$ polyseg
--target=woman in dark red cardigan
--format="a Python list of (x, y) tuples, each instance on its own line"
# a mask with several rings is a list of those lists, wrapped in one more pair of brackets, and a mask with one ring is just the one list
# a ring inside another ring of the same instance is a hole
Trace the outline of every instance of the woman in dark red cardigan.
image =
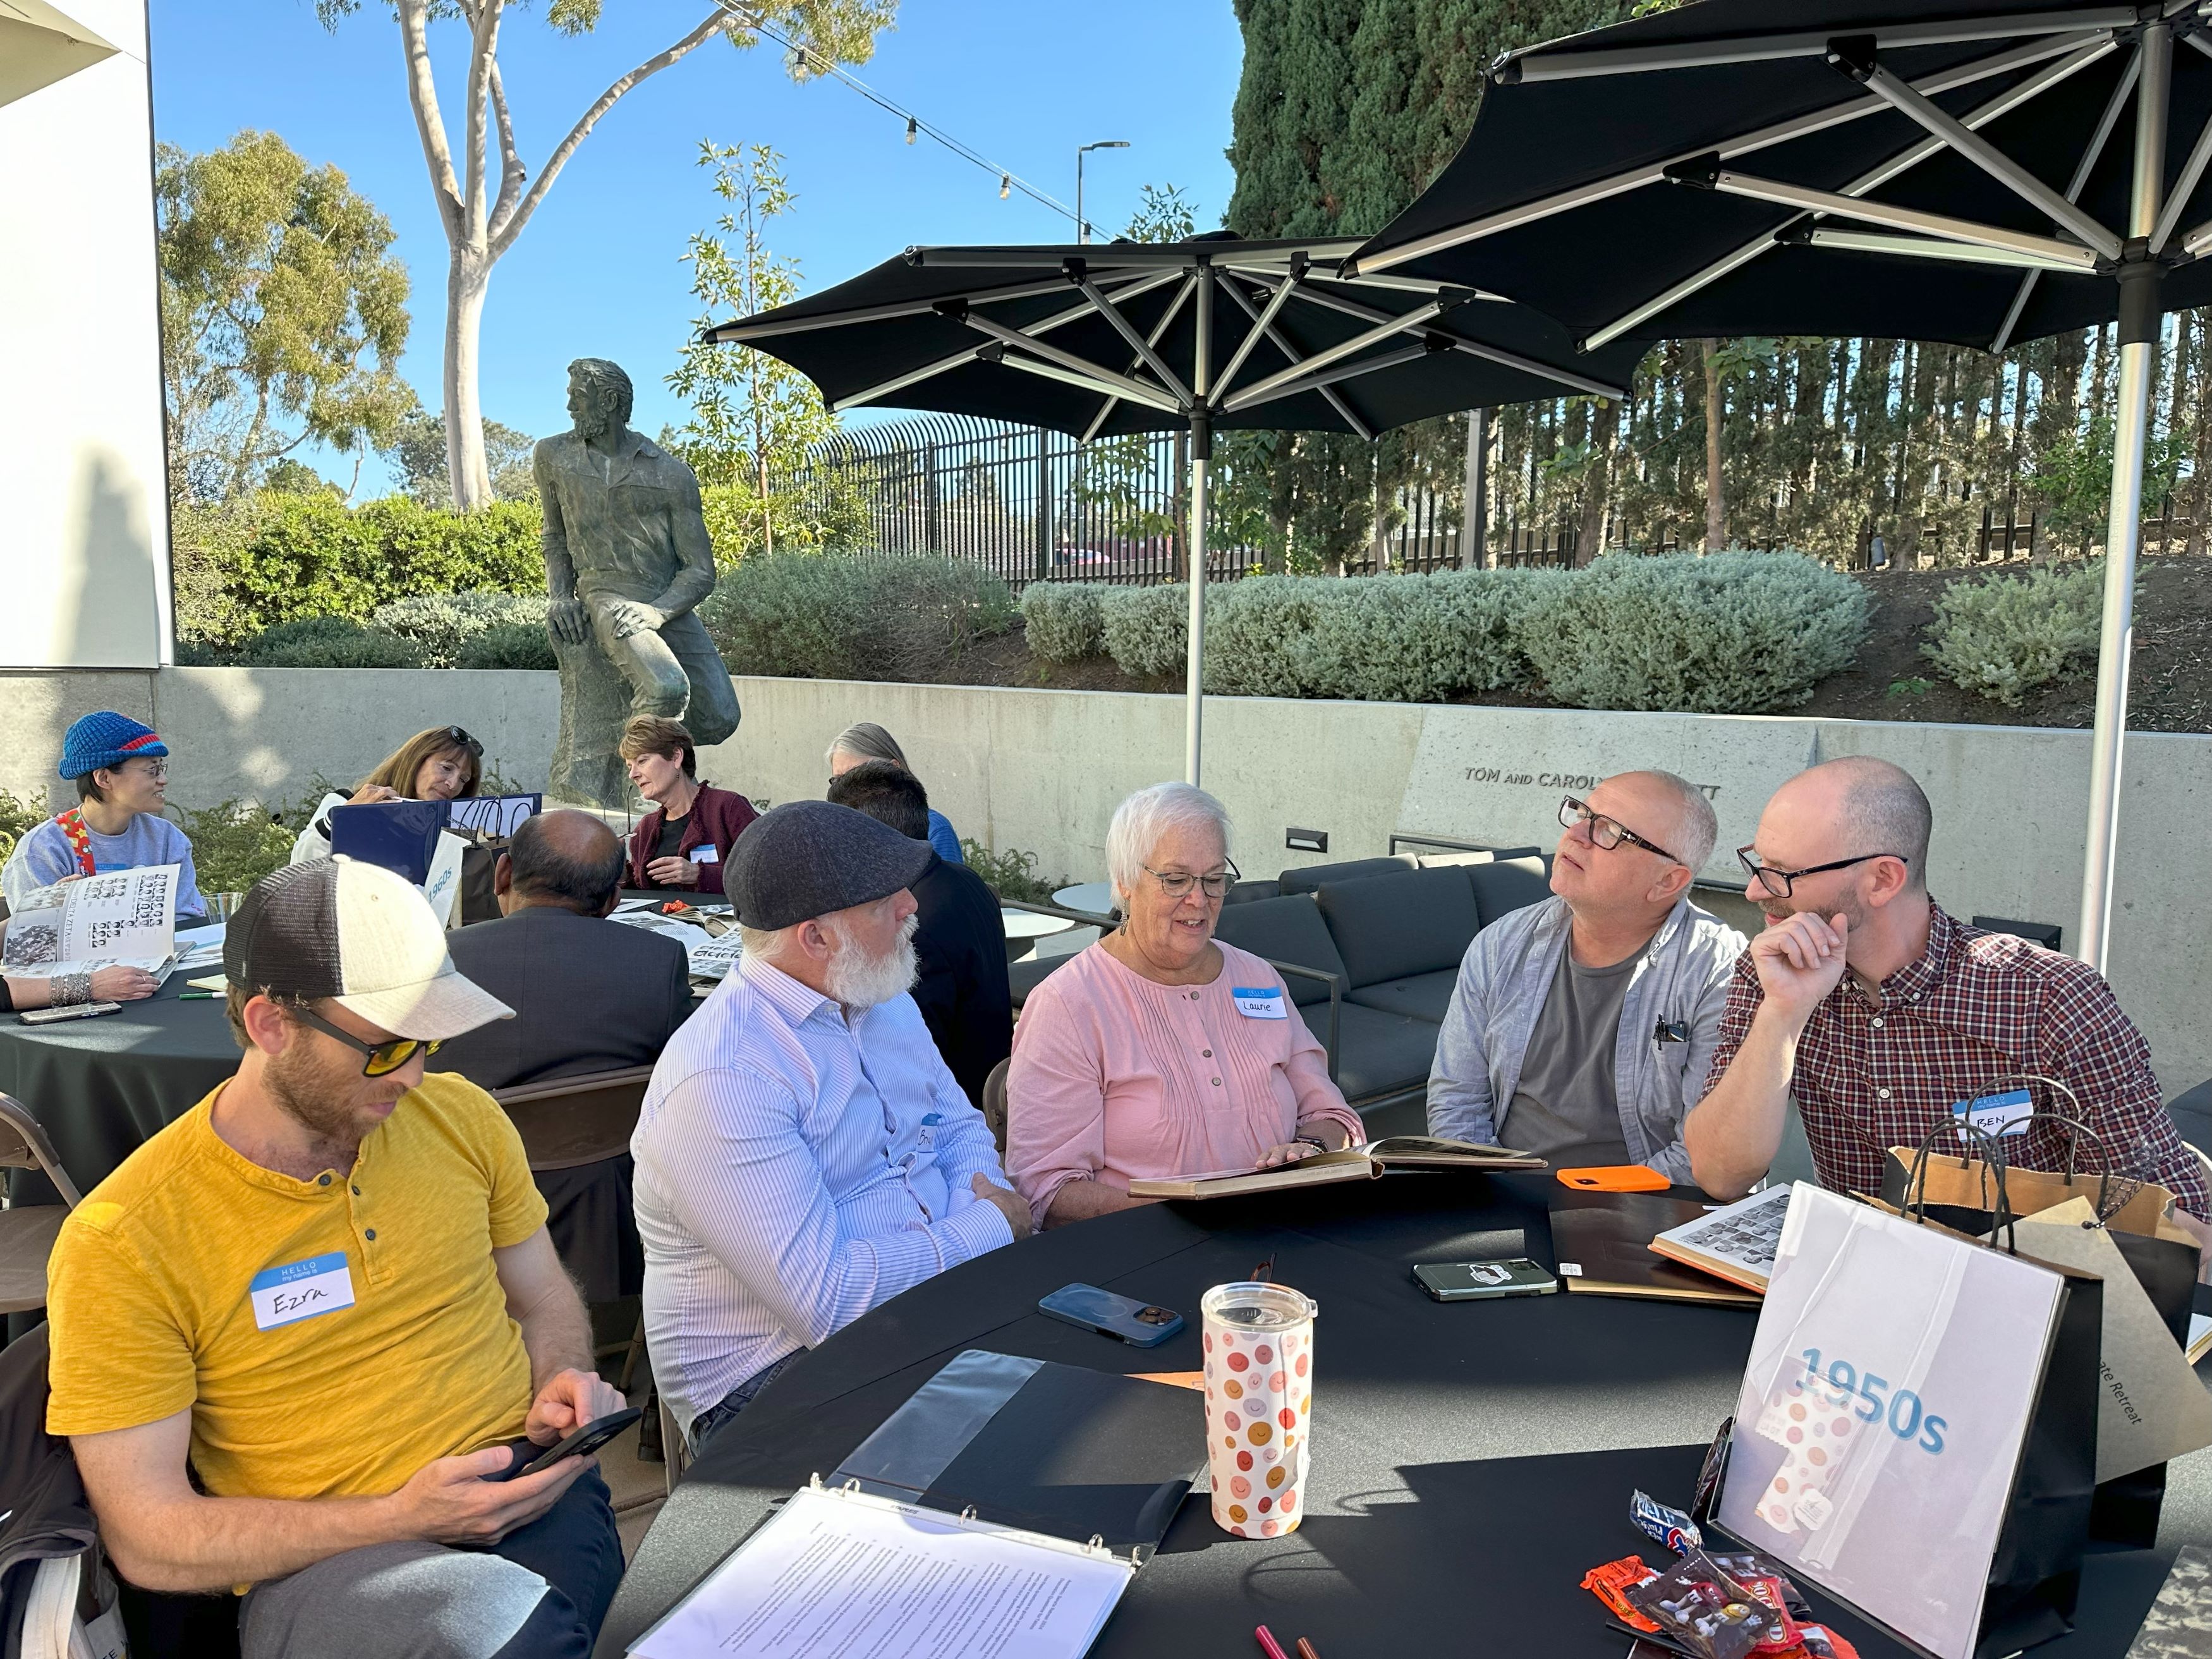
[(628, 884), (635, 888), (693, 890), (704, 896), (724, 893), (722, 866), (739, 834), (759, 815), (744, 796), (697, 781), (696, 750), (690, 734), (679, 722), (659, 717), (639, 716), (628, 722), (619, 750), (635, 787), (656, 805), (635, 829), (629, 840)]

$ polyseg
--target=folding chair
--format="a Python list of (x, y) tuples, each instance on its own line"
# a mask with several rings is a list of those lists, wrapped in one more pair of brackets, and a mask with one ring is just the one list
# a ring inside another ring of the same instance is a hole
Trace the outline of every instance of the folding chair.
[(64, 1203), (0, 1210), (0, 1313), (20, 1313), (42, 1307), (46, 1303), (47, 1261), (62, 1223), (82, 1196), (64, 1171), (49, 1138), (32, 1114), (13, 1097), (0, 1093), (0, 1167), (37, 1170), (47, 1176), (62, 1196)]
[[(627, 1152), (653, 1067), (647, 1066), (584, 1074), (492, 1091), (520, 1133), (531, 1170), (535, 1172), (563, 1170), (606, 1160)], [(624, 1361), (617, 1385), (626, 1395), (645, 1341), (642, 1316), (629, 1342), (598, 1350), (595, 1358), (623, 1352)]]

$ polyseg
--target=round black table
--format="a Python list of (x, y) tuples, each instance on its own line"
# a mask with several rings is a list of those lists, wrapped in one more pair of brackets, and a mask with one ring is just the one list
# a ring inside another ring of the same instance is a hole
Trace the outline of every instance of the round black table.
[[(1574, 1295), (1438, 1305), (1410, 1277), (1415, 1262), (1528, 1254), (1551, 1263), (1547, 1177), (1407, 1175), (1261, 1199), (1152, 1206), (1061, 1229), (967, 1263), (896, 1297), (805, 1355), (710, 1443), (647, 1532), (602, 1631), (599, 1659), (615, 1659), (810, 1474), (830, 1472), (949, 1358), (971, 1346), (1129, 1373), (1197, 1370), (1200, 1295), (1273, 1257), (1274, 1277), (1317, 1300), (1310, 1492), (1304, 1526), (1280, 1540), (1234, 1540), (1213, 1527), (1204, 1496), (1192, 1497), (1091, 1650), (1101, 1659), (1250, 1659), (1261, 1621), (1285, 1644), (1304, 1635), (1329, 1659), (1395, 1651), (1619, 1659), (1628, 1645), (1579, 1581), (1590, 1567), (1632, 1553), (1666, 1559), (1627, 1520), (1632, 1490), (1686, 1504), (1708, 1439), (1734, 1406), (1757, 1311)], [(2039, 1659), (2121, 1659), (2180, 1543), (2211, 1540), (2212, 1452), (2172, 1465), (2161, 1550), (2100, 1553), (2086, 1567), (2075, 1634), (2034, 1650)], [(1187, 1330), (1159, 1348), (1136, 1349), (1043, 1317), (1036, 1298), (1077, 1279), (1167, 1305), (1185, 1314)], [(1897, 1659), (1905, 1650), (1814, 1596), (1865, 1659)]]
[[(186, 984), (174, 974), (152, 998), (125, 1004), (118, 1013), (44, 1025), (24, 1025), (15, 1016), (0, 1016), (0, 1090), (20, 1100), (45, 1128), (70, 1181), (88, 1192), (149, 1137), (185, 1112), (234, 1073), (240, 1057), (219, 998), (179, 1000)], [(58, 1202), (44, 1178), (19, 1172), (10, 1188), (15, 1203)]]

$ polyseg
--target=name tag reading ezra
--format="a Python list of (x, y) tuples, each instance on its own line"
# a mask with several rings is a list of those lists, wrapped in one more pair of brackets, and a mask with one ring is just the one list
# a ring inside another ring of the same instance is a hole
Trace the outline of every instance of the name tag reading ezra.
[(693, 849), (688, 856), (693, 862), (702, 865), (711, 865), (719, 863), (719, 851), (712, 843), (707, 843)]
[(352, 1306), (356, 1302), (346, 1255), (339, 1251), (264, 1270), (250, 1281), (249, 1290), (258, 1328), (264, 1331)]
[(1982, 1133), (2009, 1136), (2027, 1133), (2029, 1126), (2025, 1121), (2033, 1109), (2030, 1092), (2027, 1088), (2017, 1088), (1954, 1103), (1952, 1109), (1956, 1126), (1962, 1133), (1969, 1127)]
[(1279, 988), (1232, 988), (1232, 997), (1238, 1012), (1247, 1018), (1280, 1020), (1286, 1018), (1283, 993)]

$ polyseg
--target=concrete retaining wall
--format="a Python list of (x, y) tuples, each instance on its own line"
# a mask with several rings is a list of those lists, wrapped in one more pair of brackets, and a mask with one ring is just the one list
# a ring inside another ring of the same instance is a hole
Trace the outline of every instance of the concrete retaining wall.
[[(1809, 763), (1850, 754), (1875, 754), (1905, 766), (1927, 787), (1937, 817), (1929, 884), (1954, 912), (2058, 924), (2073, 940), (2082, 864), (2089, 734), (2051, 729), (1218, 698), (1207, 702), (1206, 781), (1237, 818), (1236, 859), (1249, 875), (1321, 859), (1283, 849), (1287, 826), (1327, 831), (1330, 860), (1381, 853), (1394, 830), (1501, 844), (1551, 843), (1559, 795), (1633, 766), (1662, 766), (1705, 787), (1721, 821), (1720, 845), (1706, 873), (1726, 879), (1772, 787)], [(874, 719), (898, 736), (938, 805), (968, 837), (1037, 853), (1043, 875), (1090, 880), (1103, 875), (1103, 833), (1115, 805), (1132, 789), (1181, 773), (1183, 704), (1176, 696), (738, 678), (745, 719), (733, 739), (702, 754), (703, 774), (765, 802), (821, 793), (827, 742), (848, 722)], [(63, 726), (87, 708), (112, 706), (155, 723), (175, 750), (172, 799), (195, 806), (231, 796), (296, 800), (313, 775), (356, 778), (409, 732), (453, 721), (483, 738), (489, 759), (520, 787), (542, 788), (557, 721), (557, 681), (550, 672), (185, 669), (145, 673), (0, 674), (0, 787), (20, 792), (49, 783)], [(2212, 812), (2212, 737), (2140, 733), (2128, 741), (2111, 977), (2147, 1036), (2169, 1095), (2212, 1075), (2212, 1030), (2202, 1017), (2212, 981), (2212, 943), (2205, 939), (2204, 824)]]

